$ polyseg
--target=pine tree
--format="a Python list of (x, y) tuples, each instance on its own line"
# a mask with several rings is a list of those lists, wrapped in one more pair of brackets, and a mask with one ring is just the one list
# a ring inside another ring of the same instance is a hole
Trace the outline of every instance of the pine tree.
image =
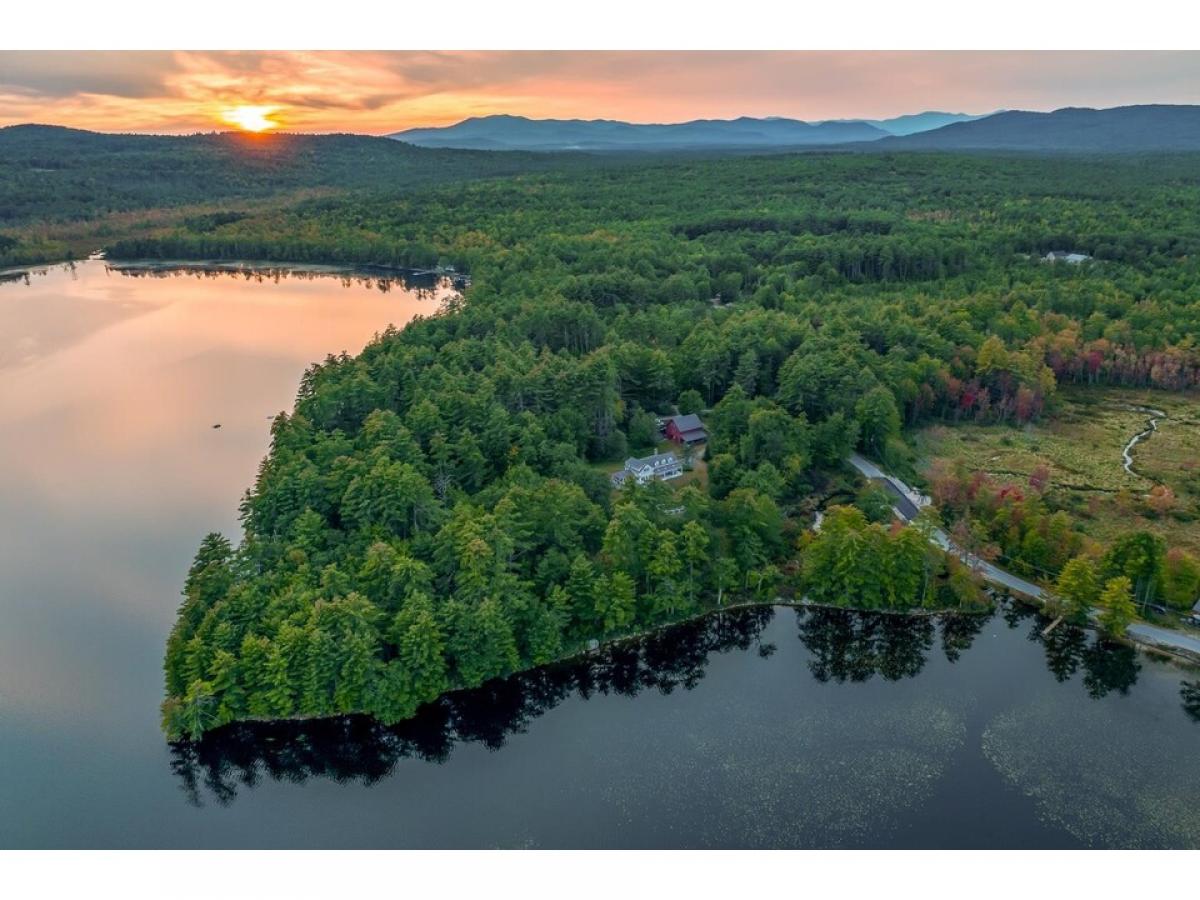
[(475, 687), (490, 679), (509, 674), (519, 666), (519, 655), (512, 628), (496, 599), (489, 598), (475, 607), (457, 600), (452, 602), (451, 624), (448, 645), (458, 679), (464, 687)]
[(634, 580), (625, 572), (617, 571), (607, 578), (597, 594), (596, 605), (596, 614), (605, 633), (619, 632), (628, 628), (636, 619), (637, 605), (636, 586)]
[(238, 678), (238, 659), (230, 652), (220, 648), (215, 654), (210, 669), (209, 683), (217, 701), (216, 724), (225, 724), (245, 715), (245, 700)]
[(317, 717), (330, 715), (333, 711), (333, 692), (337, 671), (333, 638), (311, 621), (303, 631), (300, 660), (302, 676), (299, 694), (298, 711), (304, 715)]
[(263, 636), (247, 635), (243, 640), (239, 653), (238, 668), (238, 678), (245, 694), (246, 715), (255, 718), (269, 718), (272, 714), (266, 697), (268, 678), (267, 666), (270, 653), (270, 642)]
[(579, 553), (572, 560), (566, 585), (566, 591), (570, 599), (570, 615), (572, 624), (584, 631), (590, 631), (596, 620), (596, 606), (597, 580), (594, 567), (585, 554)]
[(272, 717), (281, 718), (291, 716), (295, 710), (294, 698), (295, 694), (292, 684), (291, 668), (286, 641), (277, 640), (271, 645), (266, 666), (266, 689), (264, 699), (264, 706)]
[(419, 595), (410, 599), (403, 610), (397, 616), (392, 630), (393, 640), (396, 646), (396, 661), (409, 678), (405, 689), (416, 703), (432, 701), (448, 688), (448, 676), (445, 655), (445, 639), (434, 612), (432, 603), (427, 596)]

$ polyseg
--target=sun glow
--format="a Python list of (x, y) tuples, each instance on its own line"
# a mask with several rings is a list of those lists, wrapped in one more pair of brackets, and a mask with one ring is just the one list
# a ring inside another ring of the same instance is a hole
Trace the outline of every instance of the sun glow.
[(279, 107), (269, 106), (240, 105), (222, 111), (221, 119), (227, 123), (249, 132), (263, 132), (276, 127), (281, 124), (270, 117)]

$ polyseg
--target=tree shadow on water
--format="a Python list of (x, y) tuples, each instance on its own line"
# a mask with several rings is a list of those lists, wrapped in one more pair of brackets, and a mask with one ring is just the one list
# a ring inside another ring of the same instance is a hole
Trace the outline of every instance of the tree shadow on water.
[(1184, 712), (1191, 721), (1200, 723), (1200, 680), (1184, 681), (1180, 689), (1180, 694)]
[(800, 640), (812, 655), (808, 668), (818, 682), (863, 682), (877, 675), (892, 681), (915, 677), (922, 671), (939, 635), (942, 650), (948, 661), (954, 662), (969, 648), (990, 616), (983, 615), (911, 616), (827, 608), (796, 609)]
[(474, 690), (455, 692), (421, 708), (414, 718), (389, 727), (363, 715), (314, 720), (234, 724), (212, 731), (199, 741), (171, 743), (171, 766), (190, 804), (200, 806), (208, 799), (222, 806), (232, 804), (241, 789), (254, 789), (266, 778), (278, 782), (300, 783), (319, 777), (342, 783), (374, 784), (391, 775), (400, 760), (415, 759), (436, 764), (447, 762), (457, 745), (470, 742), (498, 751), (513, 734), (524, 733), (532, 722), (574, 694), (585, 699), (597, 694), (633, 697), (648, 689), (668, 694), (678, 689), (691, 690), (702, 680), (711, 654), (755, 648), (770, 655), (760, 636), (775, 614), (773, 608), (763, 607), (717, 613), (636, 641), (612, 646), (578, 661), (549, 666), (490, 682)]
[(1127, 695), (1138, 679), (1142, 666), (1137, 649), (1065, 621), (1046, 633), (1053, 620), (1025, 606), (1014, 603), (1004, 618), (1011, 629), (1025, 623), (1028, 627), (1027, 639), (1042, 646), (1047, 667), (1058, 682), (1067, 682), (1082, 671), (1082, 684), (1089, 698), (1100, 699), (1112, 693)]

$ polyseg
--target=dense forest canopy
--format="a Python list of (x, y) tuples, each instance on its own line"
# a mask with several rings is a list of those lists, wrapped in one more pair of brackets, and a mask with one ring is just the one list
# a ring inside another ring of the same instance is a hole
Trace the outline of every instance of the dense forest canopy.
[[(554, 659), (599, 638), (632, 632), (737, 599), (771, 600), (782, 588), (871, 607), (971, 607), (979, 598), (971, 575), (910, 529), (888, 527), (887, 504), (865, 492), (850, 509), (832, 509), (820, 534), (802, 536), (814, 498), (849, 488), (842, 461), (856, 447), (902, 473), (911, 463), (903, 429), (935, 421), (1027, 422), (1051, 413), (1060, 383), (1194, 388), (1200, 381), (1198, 277), (1200, 160), (1194, 156), (1110, 159), (883, 154), (813, 154), (777, 157), (680, 161), (452, 184), (400, 197), (332, 197), (169, 229), (111, 246), (114, 257), (240, 258), (458, 267), (470, 272), (471, 288), (441, 314), (382, 334), (357, 357), (331, 357), (305, 374), (294, 412), (276, 419), (271, 451), (242, 507), (245, 535), (239, 548), (211, 535), (198, 553), (167, 655), (166, 728), (191, 735), (232, 720), (364, 712), (394, 722), (441, 693)], [(613, 490), (607, 473), (657, 440), (655, 416), (700, 411), (709, 430), (702, 479)], [(1057, 571), (1078, 550), (1069, 522), (1029, 501), (1005, 521)], [(1144, 597), (1132, 544), (1108, 550), (1098, 575)], [(1053, 249), (1092, 256), (1080, 266), (1041, 261)]]
[(569, 170), (624, 163), (619, 157), (598, 160), (579, 154), (494, 153), (420, 148), (390, 139), (353, 135), (214, 133), (179, 136), (99, 133), (47, 125), (21, 125), (0, 128), (0, 266), (40, 263), (94, 250), (130, 224), (129, 214), (179, 220), (200, 231), (248, 208), (293, 202), (304, 196), (369, 192), (377, 196), (401, 195), (436, 184), (551, 170)]
[(221, 198), (257, 198), (296, 190), (324, 188), (401, 192), (433, 184), (565, 167), (576, 168), (598, 164), (583, 156), (566, 154), (494, 153), (420, 148), (393, 140), (360, 135), (262, 134), (231, 132), (175, 136), (105, 134), (53, 126), (25, 125), (0, 128), (0, 229), (23, 223), (88, 218), (111, 212), (212, 201)]

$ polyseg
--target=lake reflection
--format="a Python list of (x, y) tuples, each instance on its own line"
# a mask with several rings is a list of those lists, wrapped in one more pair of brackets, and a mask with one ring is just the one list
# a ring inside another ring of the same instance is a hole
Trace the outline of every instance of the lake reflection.
[[(1136, 683), (1141, 666), (1135, 650), (1071, 625), (1060, 625), (1048, 635), (1042, 634), (1049, 621), (1026, 607), (1010, 603), (997, 612), (975, 615), (908, 616), (813, 608), (750, 608), (716, 613), (647, 638), (606, 648), (579, 661), (551, 666), (490, 683), (476, 690), (457, 692), (423, 708), (417, 718), (388, 728), (359, 715), (304, 723), (242, 724), (221, 729), (197, 743), (183, 742), (172, 745), (172, 766), (190, 803), (230, 805), (242, 789), (254, 789), (264, 778), (298, 784), (315, 777), (371, 785), (391, 776), (400, 760), (413, 759), (440, 765), (448, 762), (458, 745), (479, 744), (494, 752), (502, 749), (513, 735), (526, 733), (533, 722), (571, 697), (584, 702), (594, 695), (632, 697), (649, 690), (665, 695), (698, 687), (714, 657), (736, 651), (768, 659), (780, 649), (763, 635), (777, 614), (794, 615), (798, 640), (807, 652), (807, 670), (816, 683), (848, 684), (917, 678), (935, 653), (949, 665), (960, 661), (986, 627), (1001, 622), (1011, 641), (1023, 639), (1042, 648), (1047, 671), (1060, 683), (1082, 671), (1082, 693), (1095, 700), (1114, 692), (1126, 695)], [(1196, 719), (1200, 690), (1186, 682), (1183, 689), (1185, 713)]]
[(182, 742), (172, 745), (172, 764), (193, 804), (202, 802), (201, 781), (218, 803), (228, 803), (236, 796), (237, 786), (254, 787), (264, 774), (274, 779), (299, 782), (313, 776), (330, 777), (337, 781), (358, 780), (368, 785), (388, 775), (399, 759), (413, 757), (429, 762), (444, 763), (458, 743), (478, 743), (493, 751), (502, 748), (511, 734), (523, 733), (531, 722), (573, 695), (585, 700), (596, 694), (632, 697), (650, 689), (663, 694), (694, 688), (704, 676), (710, 654), (753, 648), (767, 656), (774, 648), (761, 642), (761, 633), (776, 611), (766, 607), (715, 614), (647, 638), (608, 647), (578, 662), (549, 666), (490, 682), (477, 689), (456, 692), (422, 708), (414, 719), (387, 728), (366, 717), (352, 716), (301, 723), (242, 724), (226, 727), (196, 743)]
[(237, 538), (237, 504), (268, 448), (270, 419), (291, 406), (304, 368), (330, 353), (358, 351), (379, 330), (438, 312), (454, 284), (316, 272), (297, 277), (278, 270), (125, 274), (94, 261), (0, 282), (0, 847), (1035, 847), (1200, 845), (1200, 684), (1195, 675), (1065, 626), (1043, 638), (1044, 619), (1016, 606), (986, 616), (917, 618), (769, 608), (728, 612), (572, 663), (550, 667), (445, 698), (400, 727), (384, 728), (363, 718), (229, 728), (193, 745), (168, 746), (159, 728), (163, 651), (188, 565), (204, 533), (217, 529)]

